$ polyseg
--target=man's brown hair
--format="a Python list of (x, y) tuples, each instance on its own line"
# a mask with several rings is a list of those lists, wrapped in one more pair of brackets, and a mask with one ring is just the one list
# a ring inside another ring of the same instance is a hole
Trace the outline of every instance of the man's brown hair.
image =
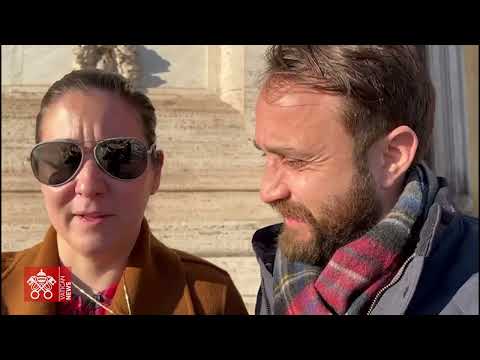
[(266, 54), (267, 68), (263, 76), (266, 80), (265, 86), (268, 90), (280, 87), (287, 83), (304, 86), (313, 90), (337, 94), (345, 98), (344, 116), (344, 126), (354, 139), (356, 160), (365, 159), (367, 151), (374, 142), (398, 126), (407, 125), (417, 134), (419, 144), (414, 162), (422, 160), (429, 148), (433, 125), (435, 102), (434, 90), (427, 70), (415, 46), (398, 45), (276, 45), (269, 48)]

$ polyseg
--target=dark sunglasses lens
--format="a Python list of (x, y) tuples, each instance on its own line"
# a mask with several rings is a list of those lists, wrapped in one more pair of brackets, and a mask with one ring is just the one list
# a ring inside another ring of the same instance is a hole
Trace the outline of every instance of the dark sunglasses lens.
[(146, 148), (142, 142), (132, 139), (111, 139), (98, 144), (95, 149), (95, 156), (101, 167), (108, 173), (116, 178), (125, 179), (133, 179), (142, 175), (146, 168), (147, 164), (147, 152)]
[(34, 175), (41, 183), (52, 186), (59, 185), (65, 182), (71, 178), (77, 170), (81, 163), (82, 155), (80, 147), (75, 144), (64, 142), (52, 142), (38, 145), (33, 150), (31, 154), (31, 164)]

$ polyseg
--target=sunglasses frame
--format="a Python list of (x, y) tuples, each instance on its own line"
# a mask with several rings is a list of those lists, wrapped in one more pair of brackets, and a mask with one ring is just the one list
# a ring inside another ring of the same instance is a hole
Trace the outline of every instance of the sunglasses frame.
[[(36, 144), (32, 149), (30, 155), (30, 161), (33, 172), (33, 161), (34, 157), (32, 156), (35, 149), (41, 145), (52, 143), (68, 143), (77, 145), (81, 151), (81, 158), (79, 166), (76, 170), (68, 179), (61, 183), (52, 185), (53, 184), (46, 184), (42, 182), (35, 176), (36, 179), (42, 184), (48, 186), (55, 187), (59, 187), (66, 184), (74, 179), (78, 174), (80, 170), (84, 164), (85, 158), (85, 148), (81, 144), (92, 143), (96, 143), (91, 150), (97, 166), (106, 174), (114, 179), (126, 182), (134, 180), (141, 176), (146, 171), (151, 154), (155, 152), (156, 148), (156, 144), (152, 144), (149, 149), (140, 139), (132, 137), (114, 137), (112, 138), (108, 138), (97, 141), (88, 141), (82, 142), (70, 139), (59, 139), (41, 142)], [(130, 179), (125, 179), (119, 178), (111, 174), (103, 168), (98, 159), (95, 150), (98, 145), (112, 140), (134, 140), (142, 145), (146, 151), (147, 157), (147, 166), (143, 172), (138, 176), (134, 178)]]

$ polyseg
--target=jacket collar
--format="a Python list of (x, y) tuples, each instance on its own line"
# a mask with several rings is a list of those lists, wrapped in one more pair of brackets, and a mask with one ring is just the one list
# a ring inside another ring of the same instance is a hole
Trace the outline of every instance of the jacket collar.
[(260, 262), (260, 264), (265, 266), (266, 270), (273, 274), (273, 265), (277, 248), (277, 244), (278, 240), (277, 238), (280, 233), (283, 223), (279, 223), (277, 224), (271, 225), (260, 229), (255, 232), (252, 239), (252, 246), (255, 253)]
[[(142, 223), (139, 236), (131, 253), (125, 270), (112, 301), (111, 309), (117, 314), (129, 314), (124, 292), (124, 283), (127, 290), (133, 314), (160, 314), (193, 313), (193, 308), (186, 281), (186, 276), (177, 254), (159, 242), (151, 233), (145, 218)], [(10, 270), (4, 275), (2, 287), (2, 296), (10, 314), (52, 315), (56, 313), (56, 303), (24, 302), (24, 268), (28, 266), (42, 267), (51, 266), (59, 266), (59, 262), (57, 243), (57, 235), (54, 228), (50, 227), (41, 243), (27, 250), (21, 252)]]
[(30, 249), (20, 252), (14, 261), (13, 268), (2, 276), (2, 296), (9, 314), (13, 314), (32, 315), (36, 314), (41, 315), (54, 315), (56, 312), (56, 303), (28, 302), (24, 301), (24, 286), (27, 286), (24, 279), (24, 271), (25, 267), (37, 267), (58, 266), (59, 262), (57, 245), (56, 240), (56, 232), (51, 226), (46, 234), (42, 243), (38, 244)]
[(186, 274), (176, 253), (162, 244), (151, 234), (146, 220), (144, 219), (137, 242), (133, 249), (123, 276), (112, 301), (112, 309), (115, 313), (128, 314), (128, 309), (125, 298), (123, 287), (124, 282), (130, 299), (133, 314), (160, 314), (193, 313), (193, 306), (190, 300), (186, 279)]

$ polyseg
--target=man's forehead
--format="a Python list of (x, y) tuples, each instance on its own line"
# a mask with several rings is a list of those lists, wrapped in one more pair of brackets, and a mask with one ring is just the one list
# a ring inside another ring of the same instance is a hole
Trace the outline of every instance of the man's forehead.
[(319, 106), (326, 105), (327, 102), (331, 104), (340, 105), (340, 96), (327, 93), (303, 86), (299, 85), (288, 84), (281, 87), (277, 87), (265, 86), (260, 93), (260, 100), (266, 103), (270, 106), (286, 107), (309, 106)]

